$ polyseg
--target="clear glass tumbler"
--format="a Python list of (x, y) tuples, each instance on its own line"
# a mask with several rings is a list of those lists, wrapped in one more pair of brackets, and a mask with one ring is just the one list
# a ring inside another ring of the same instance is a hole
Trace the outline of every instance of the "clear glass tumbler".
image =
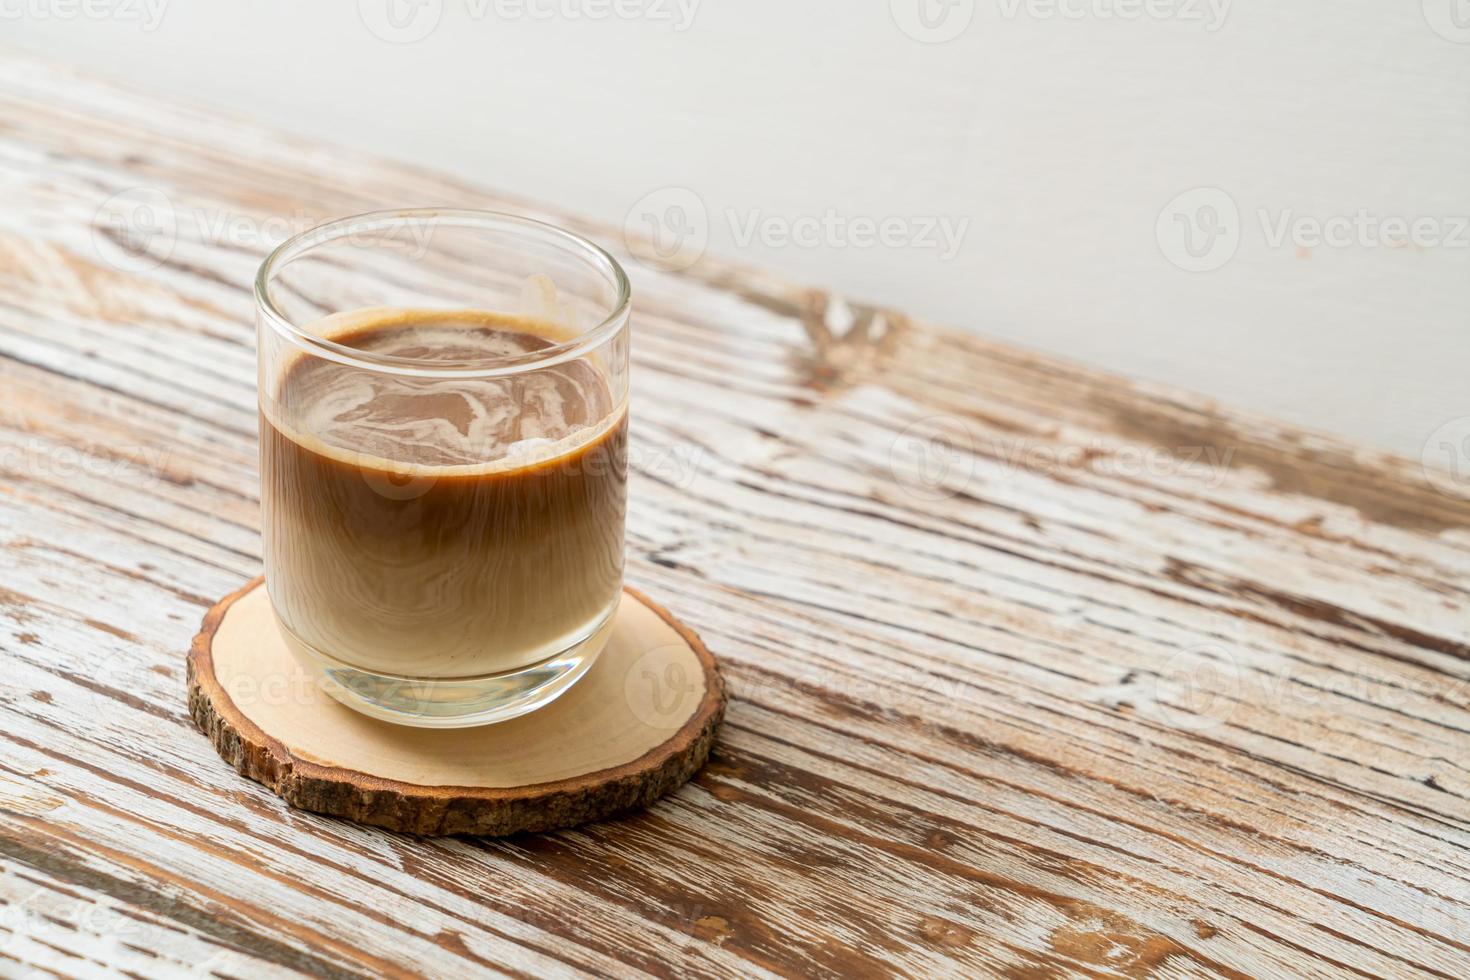
[(409, 726), (460, 727), (504, 720), (538, 708), (564, 692), (587, 670), (606, 642), (621, 595), (624, 548), (630, 291), (625, 273), (609, 254), (585, 239), (542, 222), (490, 212), (426, 209), (371, 213), (326, 224), (287, 241), (265, 260), (256, 280), (263, 529), (266, 584), (282, 635), (297, 657), (338, 700), (363, 713)]

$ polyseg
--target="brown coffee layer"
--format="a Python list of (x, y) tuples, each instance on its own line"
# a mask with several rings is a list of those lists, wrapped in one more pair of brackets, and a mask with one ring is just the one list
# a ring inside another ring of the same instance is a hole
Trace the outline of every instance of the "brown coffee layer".
[[(626, 472), (626, 417), (607, 418), (613, 400), (596, 366), (582, 360), (505, 378), (450, 380), (388, 375), (322, 359), (304, 358), (285, 371), (274, 406), (260, 415), (267, 574), (272, 600), (289, 638), (317, 656), (379, 673), (418, 677), (473, 677), (520, 667), (553, 656), (596, 629), (616, 604), (621, 583)], [(533, 323), (477, 320), (447, 324), (438, 313), (418, 320), (399, 311), (387, 323), (373, 323), (331, 339), (369, 352), (464, 361), (490, 352), (536, 350), (550, 345)]]

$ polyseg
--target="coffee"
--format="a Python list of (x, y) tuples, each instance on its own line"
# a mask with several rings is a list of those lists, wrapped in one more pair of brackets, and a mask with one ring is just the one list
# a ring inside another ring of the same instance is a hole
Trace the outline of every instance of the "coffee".
[(267, 583), (286, 640), (318, 660), (391, 676), (442, 679), (479, 677), (522, 668), (599, 642), (621, 595), (627, 420), (597, 363), (585, 358), (500, 377), (415, 377), (415, 367), (461, 369), (545, 350), (568, 338), (549, 321), (478, 311), (378, 310), (333, 317), (314, 328), (316, 334), (398, 370), (374, 370), (324, 357), (300, 356), (262, 384), (261, 437)]

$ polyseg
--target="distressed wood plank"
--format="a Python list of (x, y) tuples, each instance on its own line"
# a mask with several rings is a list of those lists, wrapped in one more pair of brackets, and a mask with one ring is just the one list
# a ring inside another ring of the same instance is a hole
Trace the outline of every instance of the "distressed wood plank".
[[(710, 259), (677, 276), (634, 263), (619, 233), (478, 187), (139, 96), (29, 61), (0, 60), (0, 618), (0, 732), (0, 899), (41, 901), (84, 929), (0, 934), (0, 967), (76, 974), (115, 966), (149, 975), (231, 956), (226, 972), (291, 974), (778, 975), (1071, 973), (1081, 975), (1470, 975), (1470, 501), (1432, 486), (1415, 463), (872, 308)], [(583, 230), (626, 258), (636, 288), (628, 579), (686, 620), (722, 659), (733, 700), (708, 770), (650, 812), (564, 833), (503, 841), (417, 840), (292, 811), (224, 766), (187, 720), (182, 657), (207, 605), (259, 574), (251, 274), (285, 232), (323, 217), (425, 202), (509, 209)], [(155, 267), (132, 271), (94, 219), (111, 195), (142, 186), (167, 196), (179, 234)], [(156, 965), (95, 927), (114, 912), (136, 922)]]
[[(320, 963), (287, 952), (278, 962), (244, 952), (214, 923), (207, 923), (207, 931), (181, 923), (177, 917), (80, 882), (46, 872), (50, 854), (6, 842), (7, 853), (0, 856), (0, 963), (31, 973), (79, 977), (174, 975), (208, 975), (280, 978), (310, 975), (306, 971), (322, 972)], [(53, 797), (23, 790), (13, 781), (0, 779), (9, 807), (27, 807), (39, 815), (60, 802)], [(118, 889), (146, 902), (141, 892)], [(104, 885), (116, 890), (115, 881)]]

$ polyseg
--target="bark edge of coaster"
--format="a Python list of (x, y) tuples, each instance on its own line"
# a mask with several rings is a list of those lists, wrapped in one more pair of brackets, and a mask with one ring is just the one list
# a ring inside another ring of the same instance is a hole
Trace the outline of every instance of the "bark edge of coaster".
[[(626, 586), (608, 647), (580, 681), (549, 706), (507, 722), (469, 729), (408, 729), (361, 715), (332, 700), (312, 682), (281, 641), (260, 577), (213, 605), (193, 641), (187, 662), (188, 704), (194, 721), (226, 762), (242, 775), (266, 786), (292, 807), (417, 835), (499, 835), (570, 827), (648, 805), (686, 782), (706, 761), (726, 706), (725, 688), (714, 658), (694, 632), (636, 589)], [(293, 694), (282, 699), (250, 694), (268, 689), (262, 678)]]

